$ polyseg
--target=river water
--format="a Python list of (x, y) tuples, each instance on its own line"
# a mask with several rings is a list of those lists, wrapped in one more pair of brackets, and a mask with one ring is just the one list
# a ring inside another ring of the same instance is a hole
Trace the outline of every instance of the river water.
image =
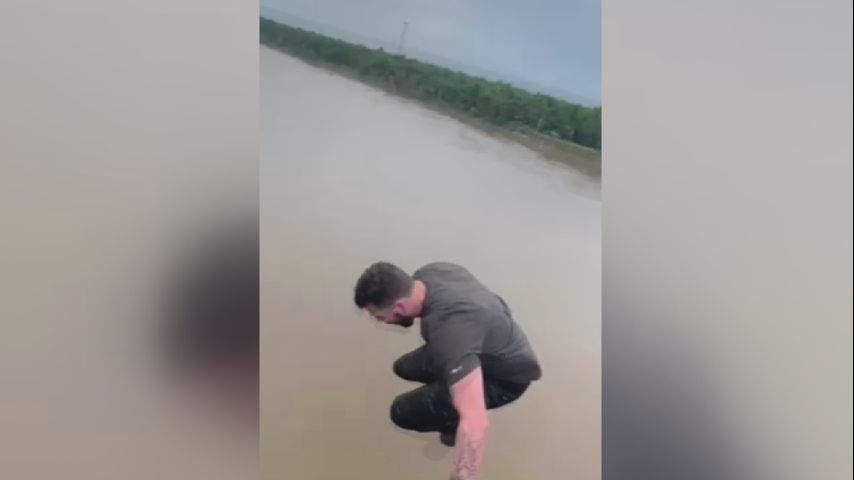
[(420, 344), (417, 327), (405, 332), (378, 326), (352, 305), (352, 287), (363, 268), (379, 259), (391, 261), (410, 271), (433, 260), (461, 263), (508, 301), (539, 357), (545, 374), (518, 402), (492, 413), (484, 480), (539, 479), (598, 479), (600, 467), (600, 310), (601, 204), (598, 184), (519, 145), (485, 133), (408, 101), (263, 47), (260, 52), (261, 112), (260, 164), (261, 280), (261, 456), (264, 479), (380, 479), (435, 480), (447, 478), (451, 451), (439, 445), (436, 435), (408, 434), (395, 429), (388, 419), (388, 407), (394, 396), (415, 386), (393, 376), (390, 365), (398, 356)]

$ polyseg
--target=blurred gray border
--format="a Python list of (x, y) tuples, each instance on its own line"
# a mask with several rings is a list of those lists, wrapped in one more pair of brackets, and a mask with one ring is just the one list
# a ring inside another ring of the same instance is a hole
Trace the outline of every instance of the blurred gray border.
[(852, 477), (852, 124), (852, 5), (850, 1), (660, 1), (603, 0), (603, 475), (605, 479), (840, 479)]

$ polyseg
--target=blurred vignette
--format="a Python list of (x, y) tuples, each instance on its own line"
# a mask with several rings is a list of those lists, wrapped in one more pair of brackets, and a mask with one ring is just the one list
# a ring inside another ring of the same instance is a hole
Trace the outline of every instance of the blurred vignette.
[(192, 0), (133, 3), (92, 0), (85, 2), (4, 2), (0, 7), (0, 60), (4, 66), (0, 87), (0, 243), (0, 282), (2, 286), (0, 347), (0, 479), (229, 479), (257, 477), (257, 228), (257, 4)]
[[(603, 228), (603, 480), (847, 479), (852, 477), (852, 134), (852, 2), (686, 2), (637, 2), (603, 1), (603, 89), (605, 116)], [(822, 119), (806, 127), (792, 118)], [(669, 135), (655, 133), (665, 124)]]
[(223, 225), (222, 231), (187, 246), (185, 254), (178, 255), (174, 264), (176, 268), (164, 284), (170, 286), (163, 294), (162, 318), (160, 338), (165, 368), (174, 375), (173, 380), (180, 380), (198, 388), (198, 392), (216, 398), (227, 414), (237, 418), (239, 426), (257, 432), (258, 425), (259, 351), (259, 290), (258, 286), (259, 260), (257, 217), (248, 216), (244, 219)]

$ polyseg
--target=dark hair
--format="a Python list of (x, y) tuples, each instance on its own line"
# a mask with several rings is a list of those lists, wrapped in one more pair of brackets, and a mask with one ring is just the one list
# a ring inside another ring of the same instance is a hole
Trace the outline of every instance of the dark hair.
[(384, 308), (401, 298), (409, 295), (414, 280), (399, 267), (387, 262), (377, 262), (370, 266), (362, 273), (355, 286), (354, 297), (355, 303), (361, 310), (370, 304), (380, 308)]

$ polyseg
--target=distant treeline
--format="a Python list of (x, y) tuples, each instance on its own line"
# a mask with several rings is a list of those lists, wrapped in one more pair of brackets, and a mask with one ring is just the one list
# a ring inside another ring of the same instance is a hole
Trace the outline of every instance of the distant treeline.
[(525, 132), (536, 132), (596, 149), (601, 148), (601, 107), (591, 108), (573, 104), (542, 94), (534, 94), (501, 82), (489, 81), (387, 52), (381, 49), (371, 49), (282, 24), (262, 17), (260, 23), (260, 43), (309, 61), (324, 63), (347, 71), (369, 83), (376, 84), (399, 94), (417, 99), (442, 108), (452, 109), (495, 125)]

